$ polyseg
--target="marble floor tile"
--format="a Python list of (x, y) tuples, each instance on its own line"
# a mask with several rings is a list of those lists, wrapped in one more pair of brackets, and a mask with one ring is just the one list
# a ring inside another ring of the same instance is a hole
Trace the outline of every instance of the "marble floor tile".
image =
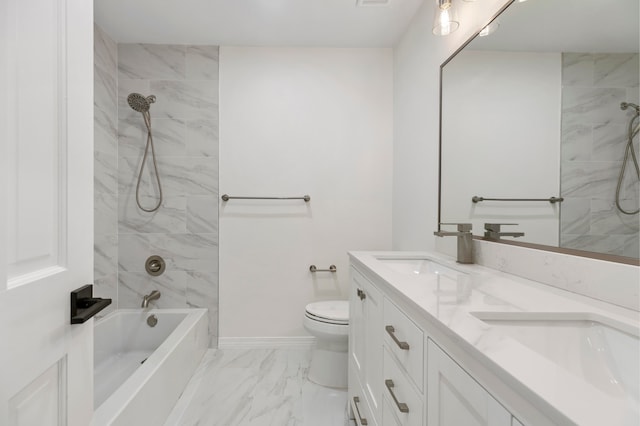
[(166, 422), (164, 426), (353, 426), (346, 416), (347, 390), (335, 390), (316, 385), (306, 380), (310, 357), (310, 349), (213, 349), (208, 351)]

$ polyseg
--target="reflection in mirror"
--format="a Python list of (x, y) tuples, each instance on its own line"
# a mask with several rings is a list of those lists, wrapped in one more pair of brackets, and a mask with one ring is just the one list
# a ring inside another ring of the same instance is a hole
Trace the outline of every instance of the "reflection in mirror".
[[(621, 261), (637, 263), (640, 249), (640, 172), (638, 168), (638, 112), (635, 106), (640, 104), (639, 79), (639, 0), (620, 0), (612, 4), (598, 0), (535, 0), (511, 3), (494, 22), (496, 28), (485, 37), (477, 36), (442, 66), (440, 222), (473, 222), (475, 235), (483, 236), (485, 223), (509, 223), (502, 230), (516, 235), (500, 237), (510, 240), (619, 256)], [(521, 199), (547, 200), (558, 196), (562, 202), (526, 201)], [(501, 199), (472, 202), (473, 196)], [(524, 236), (513, 238), (524, 231)]]

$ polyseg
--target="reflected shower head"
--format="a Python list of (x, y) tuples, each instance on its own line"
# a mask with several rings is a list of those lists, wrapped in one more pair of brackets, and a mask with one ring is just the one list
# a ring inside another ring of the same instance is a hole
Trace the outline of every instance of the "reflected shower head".
[(147, 97), (137, 93), (132, 93), (128, 95), (127, 100), (128, 103), (131, 108), (136, 111), (142, 113), (148, 112), (150, 108), (150, 104), (156, 102), (156, 98), (153, 94)]
[(637, 105), (633, 103), (622, 102), (620, 105), (620, 109), (625, 110), (630, 107), (636, 110), (636, 113), (640, 114), (640, 106)]

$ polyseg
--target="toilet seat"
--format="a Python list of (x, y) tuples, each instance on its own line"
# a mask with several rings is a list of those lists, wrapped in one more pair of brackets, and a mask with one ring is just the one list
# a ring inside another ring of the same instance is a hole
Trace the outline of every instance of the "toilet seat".
[(348, 301), (322, 301), (320, 302), (314, 302), (307, 305), (305, 309), (305, 316), (314, 321), (337, 325), (348, 325), (349, 313), (349, 306)]

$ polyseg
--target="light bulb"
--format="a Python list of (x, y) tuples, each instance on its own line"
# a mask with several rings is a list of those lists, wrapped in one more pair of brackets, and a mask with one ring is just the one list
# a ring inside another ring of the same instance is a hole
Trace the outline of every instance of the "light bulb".
[(436, 0), (436, 10), (434, 22), (432, 30), (434, 34), (444, 36), (450, 34), (459, 28), (459, 24), (456, 11), (452, 4), (451, 0)]

